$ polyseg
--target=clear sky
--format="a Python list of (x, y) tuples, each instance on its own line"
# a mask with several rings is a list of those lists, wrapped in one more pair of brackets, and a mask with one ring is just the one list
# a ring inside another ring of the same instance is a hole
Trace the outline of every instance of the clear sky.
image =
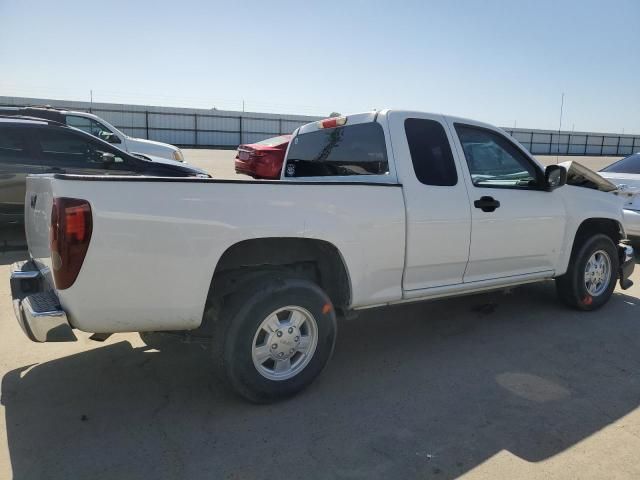
[(406, 108), (465, 116), (504, 126), (558, 129), (561, 93), (565, 93), (563, 129), (640, 133), (640, 0), (566, 0), (336, 1), (326, 0), (304, 1), (175, 1), (0, 0), (0, 95), (31, 96), (87, 100), (92, 89), (95, 101), (241, 109), (243, 98), (247, 110), (325, 115), (333, 111), (347, 113), (377, 108)]

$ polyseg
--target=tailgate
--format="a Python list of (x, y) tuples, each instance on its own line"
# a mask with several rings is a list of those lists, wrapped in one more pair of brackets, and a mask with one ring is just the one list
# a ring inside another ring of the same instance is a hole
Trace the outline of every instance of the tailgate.
[(34, 261), (19, 262), (12, 265), (10, 281), (14, 311), (18, 322), (27, 336), (32, 340), (38, 342), (61, 341), (72, 341), (76, 340), (66, 314), (53, 287), (51, 271), (51, 255), (49, 241), (50, 220), (52, 212), (53, 178), (46, 176), (28, 176), (26, 184), (25, 209), (25, 229), (30, 255)]
[(40, 271), (44, 273), (50, 272), (51, 262), (50, 241), (49, 239), (53, 196), (52, 187), (53, 178), (49, 176), (28, 176), (26, 184), (25, 211), (25, 229), (29, 252), (31, 257)]

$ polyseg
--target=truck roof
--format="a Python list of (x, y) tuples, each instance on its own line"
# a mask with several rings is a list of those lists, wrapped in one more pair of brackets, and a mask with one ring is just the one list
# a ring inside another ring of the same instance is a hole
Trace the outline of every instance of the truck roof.
[[(483, 127), (494, 130), (498, 130), (505, 133), (502, 129), (490, 124), (462, 117), (458, 117), (439, 113), (414, 110), (394, 109), (384, 109), (380, 110), (375, 110), (345, 115), (338, 118), (346, 118), (346, 125), (350, 125), (376, 121), (377, 117), (381, 115), (385, 116), (391, 113), (396, 113), (410, 117), (413, 115), (428, 115), (450, 119), (454, 122), (469, 124)], [(311, 132), (320, 129), (320, 120), (299, 127), (298, 134)]]

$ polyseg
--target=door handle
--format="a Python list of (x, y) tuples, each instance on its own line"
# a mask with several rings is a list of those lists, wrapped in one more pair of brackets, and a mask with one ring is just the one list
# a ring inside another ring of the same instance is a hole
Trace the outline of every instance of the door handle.
[(495, 209), (500, 207), (500, 202), (496, 200), (490, 196), (483, 196), (478, 200), (474, 200), (474, 206), (480, 209), (484, 212), (491, 212), (495, 211)]

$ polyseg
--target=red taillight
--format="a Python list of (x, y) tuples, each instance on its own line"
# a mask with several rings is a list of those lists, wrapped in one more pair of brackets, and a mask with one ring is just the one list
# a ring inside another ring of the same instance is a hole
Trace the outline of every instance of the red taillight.
[(53, 274), (56, 288), (60, 290), (68, 288), (74, 283), (80, 270), (87, 252), (92, 233), (92, 214), (90, 204), (84, 199), (62, 198), (54, 198), (51, 219), (50, 245), (51, 249)]
[(87, 234), (87, 219), (86, 221), (87, 212), (90, 216), (90, 208), (88, 203), (85, 205), (66, 208), (65, 212), (66, 214), (66, 221), (65, 230), (67, 238), (73, 238), (82, 243), (85, 239)]
[(251, 158), (252, 157), (262, 157), (266, 155), (266, 152), (261, 150), (255, 150), (250, 153)]
[(318, 123), (319, 128), (336, 128), (336, 127), (345, 125), (347, 121), (347, 117), (333, 117), (328, 119), (320, 120)]

